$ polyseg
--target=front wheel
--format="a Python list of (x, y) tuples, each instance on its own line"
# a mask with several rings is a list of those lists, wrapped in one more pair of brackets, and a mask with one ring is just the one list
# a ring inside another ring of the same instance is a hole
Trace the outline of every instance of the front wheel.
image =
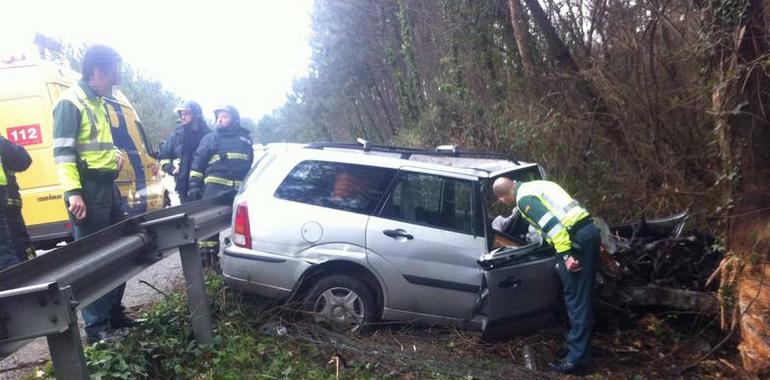
[(375, 298), (370, 289), (363, 281), (355, 277), (344, 275), (332, 275), (321, 279), (314, 285), (305, 301), (305, 308), (313, 313), (315, 321), (336, 330), (358, 331), (376, 320), (376, 305)]

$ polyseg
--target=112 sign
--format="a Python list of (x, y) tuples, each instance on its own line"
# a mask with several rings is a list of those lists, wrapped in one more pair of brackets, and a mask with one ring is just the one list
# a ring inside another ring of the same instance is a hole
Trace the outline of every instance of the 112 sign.
[(12, 127), (7, 128), (6, 131), (8, 140), (18, 145), (24, 146), (42, 143), (42, 138), (40, 126), (39, 124), (35, 124), (31, 125), (28, 125)]

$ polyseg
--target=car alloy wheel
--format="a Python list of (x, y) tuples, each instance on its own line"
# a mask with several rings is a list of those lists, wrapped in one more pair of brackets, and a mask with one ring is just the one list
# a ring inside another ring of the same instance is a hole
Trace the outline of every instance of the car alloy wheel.
[(306, 304), (309, 310), (313, 312), (314, 320), (331, 328), (350, 331), (357, 331), (375, 319), (375, 302), (370, 290), (362, 281), (354, 277), (342, 275), (334, 275), (322, 279), (316, 283), (311, 292)]
[(323, 323), (334, 323), (342, 325), (350, 325), (359, 326), (363, 323), (365, 309), (360, 296), (350, 289), (335, 287), (324, 292), (316, 300), (314, 309), (316, 322)]

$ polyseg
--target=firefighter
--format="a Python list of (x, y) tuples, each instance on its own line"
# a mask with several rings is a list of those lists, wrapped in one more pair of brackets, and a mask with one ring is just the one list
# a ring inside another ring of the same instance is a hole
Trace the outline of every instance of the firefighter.
[[(239, 113), (235, 107), (228, 105), (214, 110), (216, 125), (215, 132), (207, 135), (202, 139), (195, 153), (190, 174), (188, 197), (192, 200), (214, 197), (223, 193), (235, 191), (239, 188), (243, 180), (250, 169), (253, 159), (253, 151), (252, 142), (249, 136), (249, 131), (241, 127)], [(209, 266), (218, 270), (219, 236), (215, 235), (199, 242), (199, 247), (204, 266)]]
[[(109, 116), (106, 110), (104, 98), (112, 95), (113, 86), (119, 84), (121, 58), (115, 50), (103, 45), (93, 45), (86, 50), (82, 62), (82, 80), (62, 94), (53, 111), (54, 123), (54, 159), (70, 220), (73, 225), (73, 233), (76, 240), (99, 231), (125, 218), (121, 202), (120, 192), (114, 182), (124, 162), (122, 155), (114, 144)], [(82, 310), (87, 340), (93, 342), (104, 339), (110, 329), (133, 326), (135, 322), (126, 316), (121, 305), (125, 284), (123, 283)]]
[(35, 250), (28, 232), (21, 212), (22, 204), (19, 188), (15, 173), (27, 170), (31, 164), (32, 160), (28, 152), (21, 146), (15, 145), (4, 138), (0, 137), (0, 151), (7, 181), (7, 200), (5, 210), (5, 214), (8, 225), (13, 252), (18, 261), (22, 262), (35, 257)]
[(547, 181), (532, 181), (523, 183), (502, 177), (493, 182), (494, 195), (504, 204), (517, 206), (522, 216), (539, 231), (545, 240), (553, 246), (560, 257), (557, 261), (556, 269), (562, 284), (565, 303), (571, 327), (566, 339), (566, 356), (549, 365), (551, 371), (564, 374), (585, 375), (590, 359), (590, 342), (593, 326), (595, 273), (600, 247), (600, 231), (594, 226), (590, 214), (564, 190), (557, 184)]
[(168, 138), (165, 142), (159, 156), (161, 169), (173, 176), (175, 181), (175, 187), (180, 199), (180, 203), (186, 203), (190, 200), (187, 195), (189, 188), (189, 177), (193, 156), (202, 138), (211, 132), (204, 119), (200, 105), (194, 101), (185, 101), (175, 108), (180, 118), (178, 127)]

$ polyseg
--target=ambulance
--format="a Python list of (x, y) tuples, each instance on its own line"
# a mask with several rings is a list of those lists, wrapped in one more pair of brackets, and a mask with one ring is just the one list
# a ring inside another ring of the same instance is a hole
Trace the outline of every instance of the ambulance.
[[(53, 120), (52, 111), (62, 93), (72, 86), (76, 85), (81, 75), (53, 61), (20, 55), (0, 57), (0, 134), (12, 142), (25, 147), (32, 157), (33, 163), (28, 170), (17, 174), (23, 205), (22, 212), (29, 232), (37, 248), (48, 246), (54, 242), (70, 239), (72, 229), (63, 200), (63, 192), (60, 185), (53, 159)], [(116, 89), (114, 96), (106, 102), (112, 128), (113, 141), (128, 160), (116, 181), (120, 188), (125, 211), (130, 214), (138, 214), (163, 208), (168, 196), (164, 191), (158, 169), (157, 154), (147, 140), (140, 120), (134, 108), (122, 93)]]

